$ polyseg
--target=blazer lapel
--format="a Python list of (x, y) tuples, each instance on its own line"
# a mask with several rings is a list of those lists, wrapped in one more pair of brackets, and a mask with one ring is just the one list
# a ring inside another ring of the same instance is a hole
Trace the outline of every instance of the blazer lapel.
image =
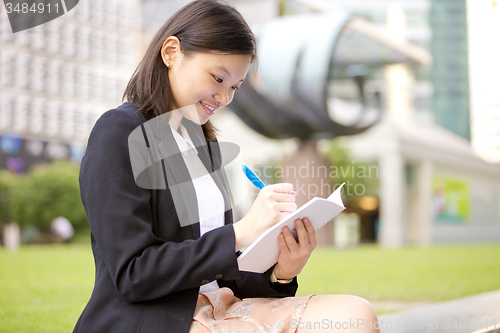
[(168, 123), (155, 117), (146, 124), (152, 132), (155, 139), (155, 143), (161, 157), (161, 161), (166, 184), (171, 192), (174, 203), (181, 227), (190, 225), (192, 229), (194, 239), (200, 238), (200, 232), (198, 208), (196, 194), (193, 183), (186, 165), (173, 135), (171, 128)]

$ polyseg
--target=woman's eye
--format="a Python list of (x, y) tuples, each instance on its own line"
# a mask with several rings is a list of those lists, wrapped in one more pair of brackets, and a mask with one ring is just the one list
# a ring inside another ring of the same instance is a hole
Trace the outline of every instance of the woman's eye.
[[(223, 81), (222, 79), (217, 77), (213, 75), (212, 75), (218, 83), (222, 83)], [(235, 89), (233, 90), (237, 90), (240, 88), (236, 86), (235, 86), (231, 88)]]

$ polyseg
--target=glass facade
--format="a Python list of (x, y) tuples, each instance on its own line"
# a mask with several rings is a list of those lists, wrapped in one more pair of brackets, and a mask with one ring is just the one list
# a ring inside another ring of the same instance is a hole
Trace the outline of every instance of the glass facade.
[(430, 44), (434, 62), (431, 77), (434, 88), (434, 99), (433, 103), (436, 123), (460, 136), (470, 140), (470, 120), (469, 87), (468, 54), (466, 0), (431, 0), (430, 22), (433, 36)]

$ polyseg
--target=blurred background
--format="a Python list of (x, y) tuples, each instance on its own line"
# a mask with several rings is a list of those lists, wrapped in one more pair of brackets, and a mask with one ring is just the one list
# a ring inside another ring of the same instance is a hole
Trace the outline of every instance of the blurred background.
[[(253, 68), (231, 104), (210, 118), (219, 130), (218, 140), (236, 143), (241, 147), (241, 156), (226, 168), (233, 196), (235, 222), (245, 214), (257, 193), (241, 172), (241, 161), (252, 168), (266, 183), (289, 182), (295, 186), (299, 206), (315, 196), (326, 197), (345, 181), (342, 195), (347, 209), (317, 233), (319, 246), (305, 270), (299, 293), (353, 293), (377, 302), (377, 313), (394, 312), (426, 304), (499, 289), (500, 220), (500, 96), (497, 81), (500, 76), (500, 2), (496, 0), (228, 0), (240, 11), (256, 35), (258, 44), (258, 67)], [(81, 0), (75, 8), (51, 22), (13, 34), (4, 5), (0, 6), (0, 210), (1, 244), (0, 261), (10, 268), (0, 273), (0, 279), (7, 286), (23, 275), (25, 265), (47, 269), (47, 290), (53, 290), (48, 280), (56, 280), (62, 291), (57, 302), (71, 309), (62, 325), (72, 327), (90, 294), (93, 281), (93, 264), (90, 249), (90, 232), (79, 194), (78, 172), (91, 128), (102, 113), (118, 106), (127, 83), (156, 31), (189, 0)], [(0, 314), (31, 313), (35, 327), (51, 309), (40, 310), (35, 304), (55, 295), (48, 292), (45, 296), (34, 297), (30, 291), (14, 308), (0, 306)], [(0, 327), (23, 330), (11, 321), (0, 319)], [(68, 292), (82, 302), (75, 305), (67, 299)], [(6, 296), (0, 304), (12, 304), (12, 299)], [(22, 285), (34, 287), (29, 279)], [(49, 325), (47, 331), (61, 331)]]

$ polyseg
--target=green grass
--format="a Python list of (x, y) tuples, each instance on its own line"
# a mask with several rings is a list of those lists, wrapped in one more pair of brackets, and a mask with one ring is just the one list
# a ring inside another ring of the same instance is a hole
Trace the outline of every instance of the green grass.
[(5, 333), (10, 332), (14, 333), (27, 332), (33, 333), (52, 332), (72, 332), (74, 325), (90, 296), (94, 281), (94, 265), (90, 245), (55, 245), (23, 246), (16, 252), (11, 253), (4, 249), (0, 250), (0, 332)]
[(489, 291), (500, 289), (500, 266), (498, 262), (500, 255), (500, 244), (457, 245), (435, 246), (426, 248), (410, 247), (396, 250), (384, 249), (370, 245), (350, 250), (337, 250), (329, 248), (317, 248), (312, 254), (300, 276), (298, 296), (314, 293), (319, 294), (354, 294), (365, 298), (370, 301), (443, 301)]
[[(497, 261), (500, 256), (500, 243), (479, 245), (437, 246), (426, 248), (405, 248), (398, 250), (381, 249), (375, 246), (363, 246), (349, 250), (338, 250), (327, 248), (316, 248), (299, 278), (298, 296), (312, 294), (351, 294), (360, 296), (372, 301), (442, 301), (489, 291), (500, 289), (500, 266)], [(92, 291), (94, 280), (94, 264), (89, 244), (24, 246), (16, 252), (10, 252), (0, 248), (0, 333), (16, 332), (71, 332)]]

